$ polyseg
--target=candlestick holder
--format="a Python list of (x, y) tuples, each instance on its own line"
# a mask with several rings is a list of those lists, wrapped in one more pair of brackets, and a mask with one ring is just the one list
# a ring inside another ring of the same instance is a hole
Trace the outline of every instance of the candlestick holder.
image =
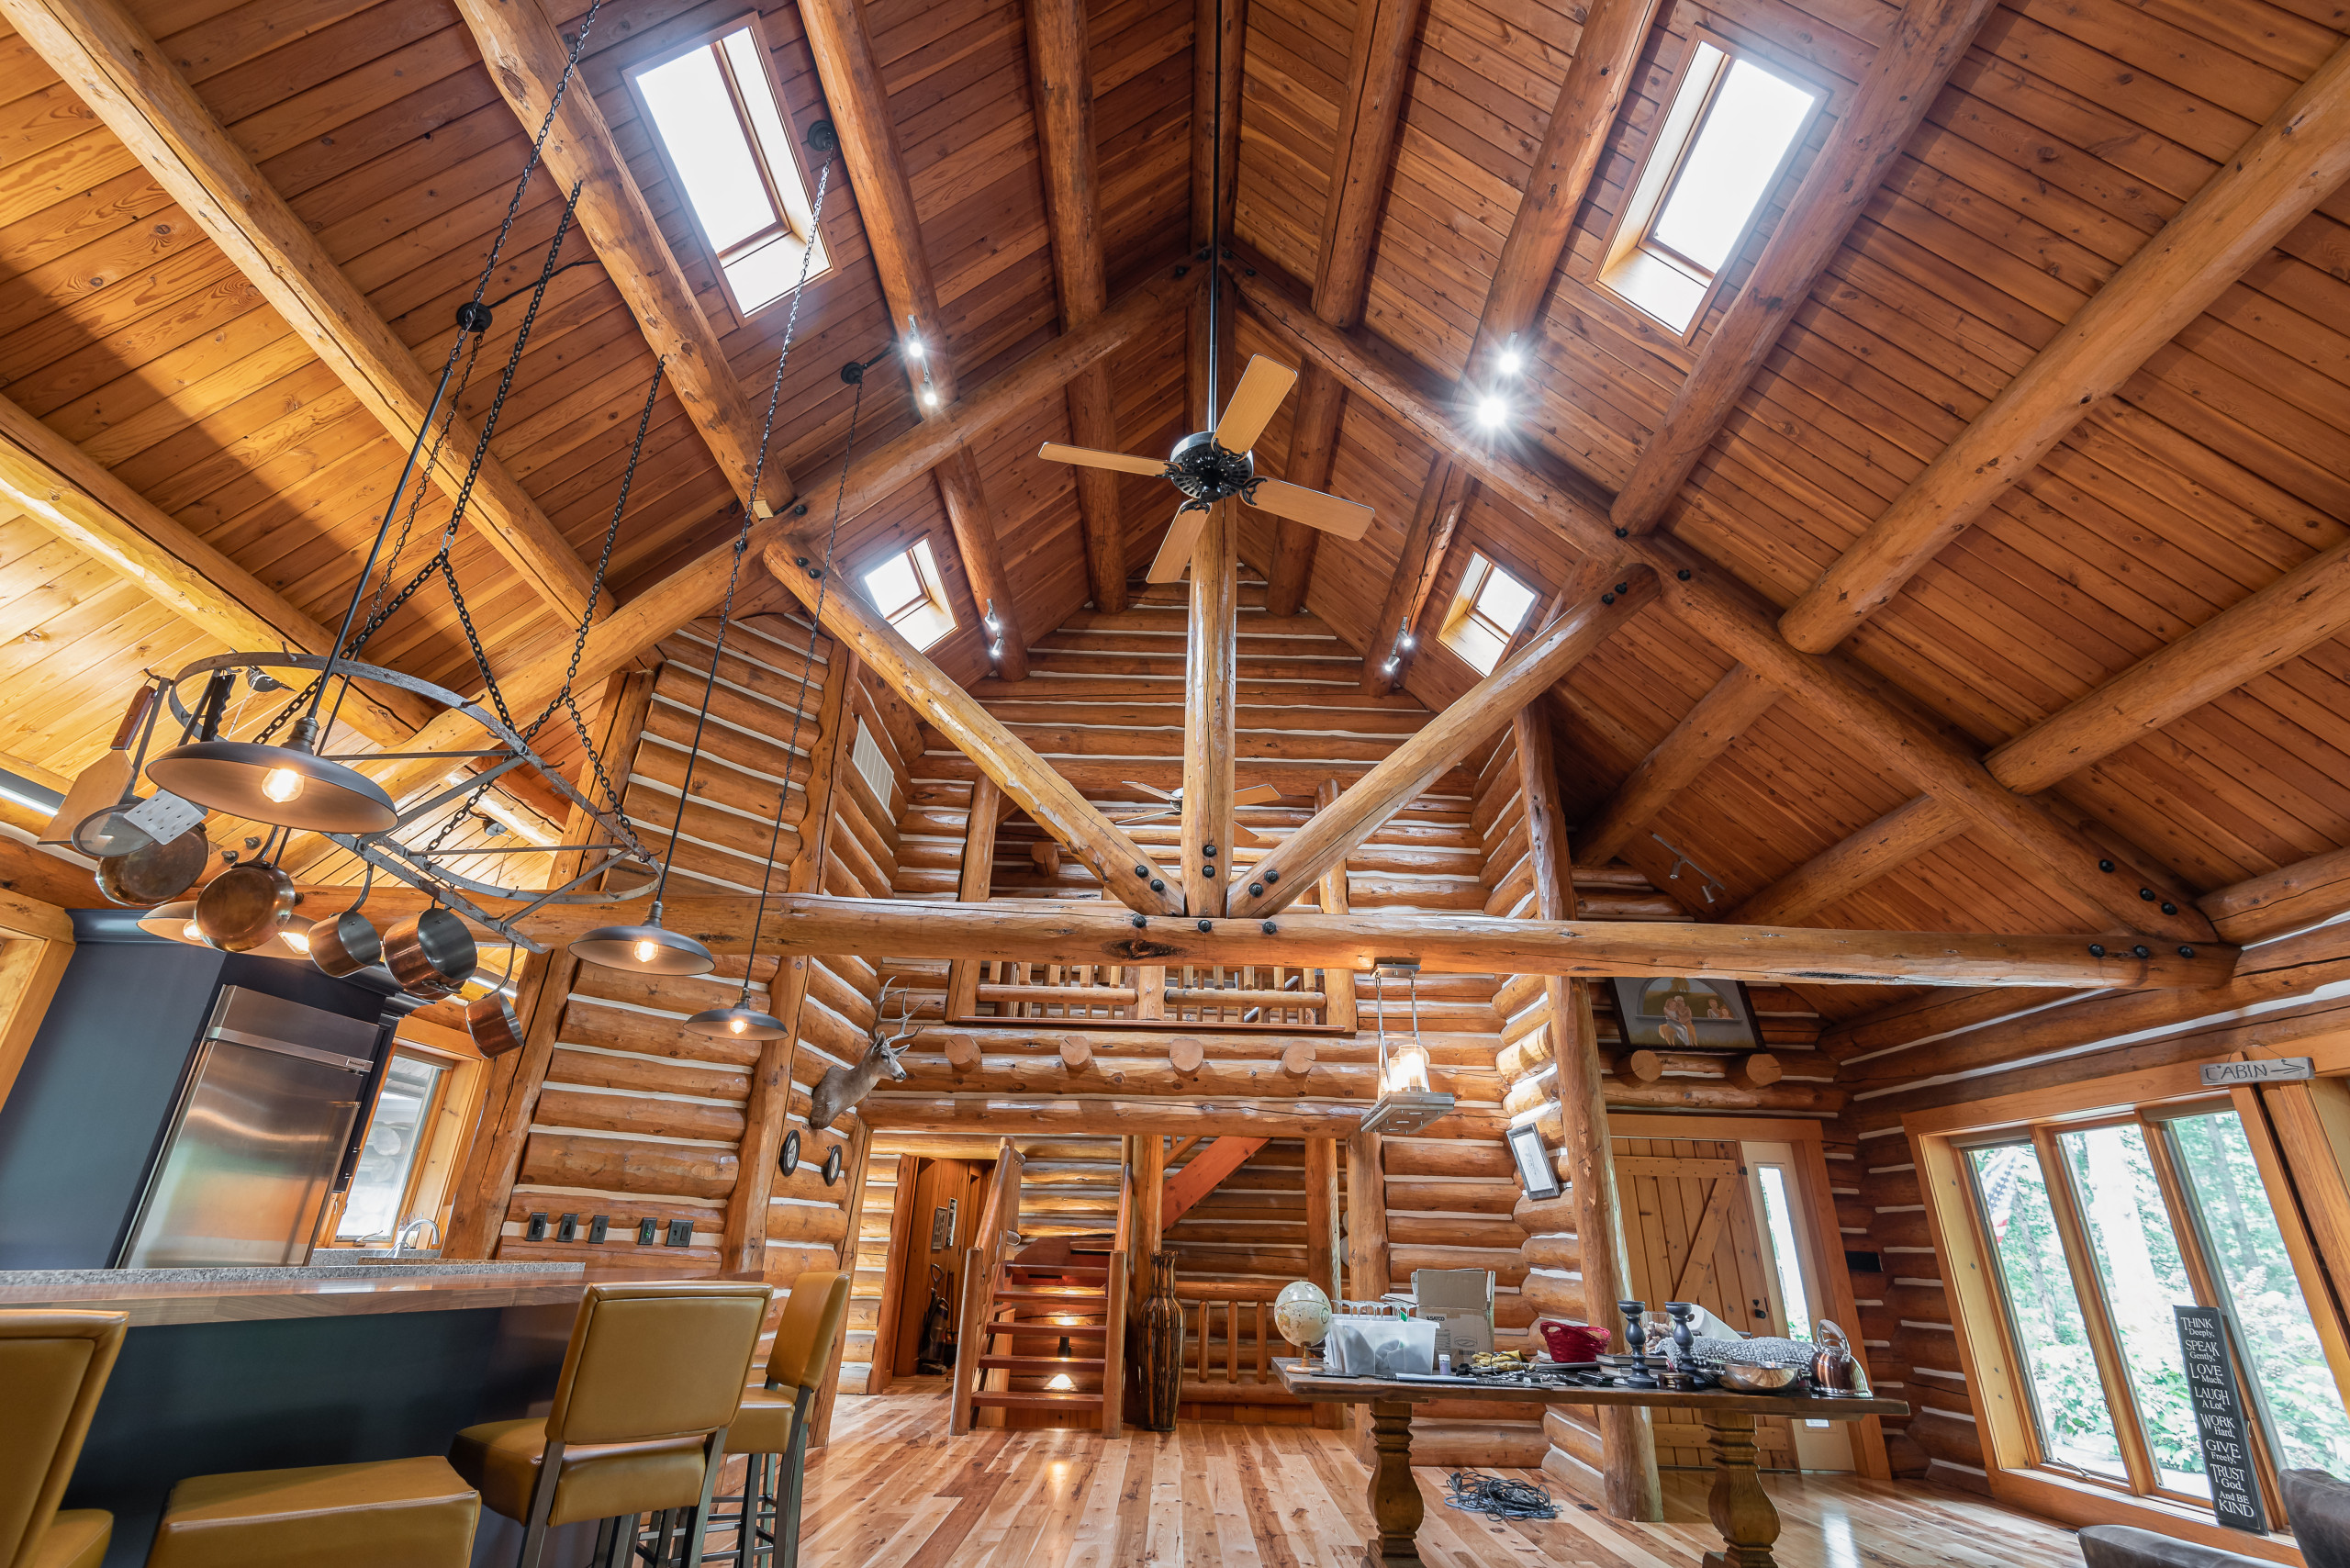
[(1673, 1323), (1671, 1332), (1675, 1359), (1680, 1370), (1686, 1372), (1694, 1370), (1692, 1317), (1697, 1309), (1696, 1303), (1668, 1303), (1664, 1305)]
[(1647, 1309), (1644, 1302), (1636, 1300), (1618, 1301), (1618, 1310), (1625, 1316), (1627, 1344), (1633, 1361), (1632, 1372), (1618, 1374), (1616, 1380), (1620, 1386), (1637, 1389), (1656, 1389), (1662, 1385), (1649, 1369), (1645, 1347), (1648, 1332), (1641, 1317)]

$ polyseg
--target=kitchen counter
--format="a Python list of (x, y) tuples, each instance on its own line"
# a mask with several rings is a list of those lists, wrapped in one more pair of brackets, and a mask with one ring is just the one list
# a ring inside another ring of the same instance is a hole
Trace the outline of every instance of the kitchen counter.
[(134, 1327), (576, 1305), (586, 1282), (579, 1263), (489, 1263), (335, 1264), (311, 1267), (0, 1271), (0, 1308), (50, 1307), (127, 1312)]

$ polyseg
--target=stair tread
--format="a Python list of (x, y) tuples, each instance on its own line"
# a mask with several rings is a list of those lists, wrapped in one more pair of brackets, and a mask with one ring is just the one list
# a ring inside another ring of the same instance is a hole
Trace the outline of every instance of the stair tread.
[(1106, 1326), (1102, 1324), (1061, 1324), (1040, 1320), (990, 1320), (980, 1327), (984, 1332), (1000, 1335), (1019, 1335), (1041, 1338), (1056, 1336), (1066, 1337), (1101, 1337), (1106, 1332)]
[(994, 1293), (992, 1299), (997, 1302), (1020, 1301), (1077, 1302), (1106, 1300), (1106, 1289), (1087, 1287), (1066, 1287), (1001, 1290)]
[(1097, 1406), (1102, 1404), (1102, 1394), (1098, 1392), (1067, 1391), (1024, 1391), (981, 1390), (973, 1392), (971, 1398), (975, 1404), (984, 1406), (1045, 1408), (1061, 1406)]
[(1106, 1360), (1102, 1357), (1024, 1356), (986, 1354), (979, 1358), (979, 1366), (989, 1369), (1053, 1372), (1104, 1368)]

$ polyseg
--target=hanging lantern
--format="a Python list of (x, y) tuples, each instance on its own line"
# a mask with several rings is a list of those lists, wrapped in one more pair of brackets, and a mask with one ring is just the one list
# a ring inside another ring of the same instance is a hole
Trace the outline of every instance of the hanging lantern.
[[(1430, 1092), (1429, 1083), (1429, 1054), (1421, 1035), (1416, 1008), (1417, 960), (1394, 958), (1374, 960), (1374, 1005), (1377, 1032), (1380, 1093), (1375, 1104), (1360, 1122), (1361, 1131), (1399, 1137), (1418, 1131), (1456, 1108), (1453, 1093)], [(1383, 991), (1386, 978), (1403, 977), (1409, 984), (1411, 1037), (1391, 1044), (1384, 1024)]]

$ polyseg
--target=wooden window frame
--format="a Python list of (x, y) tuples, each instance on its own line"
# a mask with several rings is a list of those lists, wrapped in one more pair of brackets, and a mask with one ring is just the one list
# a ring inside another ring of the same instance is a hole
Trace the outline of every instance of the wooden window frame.
[[(677, 203), (693, 224), (737, 321), (745, 321), (789, 298), (790, 290), (748, 308), (737, 294), (727, 269), (729, 261), (747, 255), (787, 235), (819, 252), (807, 275), (811, 284), (832, 273), (832, 260), (815, 223), (807, 172), (793, 128), (790, 106), (775, 64), (773, 47), (759, 10), (750, 10), (727, 22), (662, 46), (626, 66), (622, 73), (643, 129), (677, 195)], [(730, 104), (778, 218), (757, 232), (721, 250), (685, 188), (677, 162), (639, 82), (643, 74), (701, 50), (711, 50), (730, 93)], [(724, 50), (713, 49), (723, 38), (746, 28), (753, 33), (767, 89), (785, 130), (791, 178), (787, 184), (746, 110), (744, 84)]]
[[(391, 1048), (445, 1069), (419, 1125), (424, 1145), (411, 1167), (398, 1213), (432, 1217), (445, 1241), (452, 1222), (459, 1175), (476, 1136), (488, 1076), (488, 1064), (464, 1033), (410, 1017), (401, 1021)], [(363, 1249), (373, 1245), (368, 1238), (343, 1238), (337, 1236), (348, 1190), (332, 1194), (319, 1226), (318, 1249)]]
[(1541, 604), (1541, 592), (1531, 578), (1516, 572), (1483, 549), (1473, 549), (1437, 635), (1438, 643), (1476, 669), (1478, 665), (1459, 645), (1463, 628), (1473, 624), (1479, 635), (1493, 637), (1498, 649), (1493, 665), (1479, 671), (1485, 675), (1498, 666), (1518, 629), (1503, 627), (1481, 610), (1479, 601), (1496, 571), (1533, 596), (1527, 615), (1539, 613)]
[[(1980, 1233), (1964, 1149), (2016, 1140), (2016, 1128), (2038, 1125), (2054, 1132), (2145, 1116), (2158, 1122), (2224, 1103), (2237, 1110), (2336, 1383), (2350, 1403), (2350, 1325), (2332, 1293), (2298, 1194), (2314, 1174), (2330, 1181), (2339, 1197), (2343, 1172), (2287, 1165), (2267, 1105), (2280, 1091), (2308, 1091), (2350, 1071), (2350, 1032), (2296, 1042), (2293, 1049), (2315, 1056), (2321, 1082), (2214, 1092), (2200, 1083), (2198, 1063), (2187, 1062), (1907, 1114), (1901, 1119), (1920, 1178), (1933, 1245), (1942, 1266), (1961, 1366), (1979, 1422), (1986, 1472), (1995, 1498), (2076, 1527), (2097, 1523), (2129, 1524), (2266, 1561), (2300, 1564), (2303, 1560), (2288, 1532), (2257, 1536), (2219, 1525), (2209, 1506), (2143, 1495), (2038, 1466), (2037, 1439), (1993, 1260)], [(2091, 1297), (2075, 1272), (2086, 1312)]]
[[(921, 651), (926, 652), (954, 632), (958, 624), (929, 539), (925, 536), (911, 542), (903, 549), (866, 563), (856, 569), (856, 582), (877, 611)], [(919, 593), (893, 608), (885, 608), (870, 596), (867, 579), (896, 558), (908, 561)], [(917, 629), (908, 623), (932, 618)]]
[[(1664, 108), (1627, 185), (1623, 207), (1596, 271), (1595, 286), (1687, 346), (1695, 339), (1729, 273), (1734, 271), (1756, 229), (1809, 140), (1817, 120), (1837, 96), (1833, 87), (1775, 50), (1740, 39), (1701, 23), (1693, 25)], [(1812, 101), (1781, 159), (1766, 179), (1718, 271), (1709, 271), (1653, 237), (1654, 227), (1670, 204), (1692, 153), (1710, 118), (1732, 67), (1743, 60), (1811, 95)], [(1640, 297), (1635, 286), (1641, 272), (1662, 267), (1698, 286), (1700, 291), (1685, 322), (1677, 323)], [(1721, 57), (1696, 97), (1685, 105), (1682, 99), (1701, 47), (1715, 50)]]

